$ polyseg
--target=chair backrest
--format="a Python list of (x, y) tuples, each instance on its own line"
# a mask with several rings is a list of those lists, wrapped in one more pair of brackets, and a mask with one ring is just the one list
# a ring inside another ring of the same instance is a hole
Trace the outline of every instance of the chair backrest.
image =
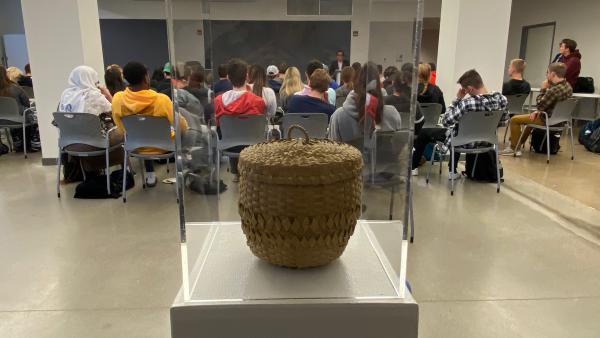
[[(283, 116), (281, 125), (283, 137), (288, 137), (287, 132), (289, 127), (296, 124), (303, 127), (311, 138), (325, 138), (327, 134), (328, 122), (328, 116), (323, 113), (290, 113)], [(302, 135), (298, 134), (299, 138)]]
[(175, 151), (174, 139), (171, 138), (171, 125), (166, 117), (161, 117), (142, 115), (131, 115), (122, 118), (122, 122), (125, 130), (125, 139), (124, 146), (125, 150), (129, 152), (134, 151), (139, 148), (146, 147), (157, 148), (167, 152)]
[(438, 126), (439, 119), (443, 109), (442, 105), (438, 103), (419, 103), (420, 108), (425, 120), (423, 127), (426, 128), (432, 128)]
[(21, 87), (28, 97), (28, 98), (32, 99), (35, 98), (33, 88), (29, 86), (23, 86)]
[(577, 98), (571, 98), (557, 103), (554, 108), (551, 116), (548, 121), (548, 125), (550, 126), (565, 122), (571, 122), (573, 113), (578, 102)]
[(530, 94), (517, 94), (513, 95), (506, 95), (507, 101), (508, 101), (508, 105), (507, 110), (508, 110), (510, 115), (518, 115), (523, 113), (523, 106), (525, 102), (529, 95)]
[(264, 115), (224, 115), (219, 118), (221, 134), (221, 138), (218, 142), (218, 148), (222, 150), (237, 146), (251, 145), (266, 141), (266, 133), (267, 121)]
[(383, 131), (376, 130), (374, 133), (374, 138), (373, 149), (374, 155), (371, 160), (375, 162), (373, 167), (375, 174), (382, 173), (388, 173), (396, 175), (400, 175), (405, 174), (401, 171), (408, 166), (408, 146), (411, 133), (405, 130), (395, 131)]
[(493, 144), (497, 144), (497, 127), (505, 111), (473, 111), (465, 114), (460, 120), (458, 127), (458, 131), (457, 135), (453, 136), (452, 142), (452, 146), (456, 147), (476, 142), (487, 142)]
[(17, 102), (14, 98), (10, 97), (0, 97), (0, 120), (6, 120), (18, 123), (23, 123), (23, 117), (19, 113), (19, 108)]
[(106, 148), (106, 140), (102, 133), (102, 126), (99, 117), (91, 113), (54, 112), (53, 114), (54, 120), (59, 130), (59, 147), (63, 149), (68, 146), (74, 144), (84, 144), (100, 148)]
[(336, 109), (342, 107), (342, 106), (346, 99), (346, 96), (336, 96), (336, 100), (335, 105)]

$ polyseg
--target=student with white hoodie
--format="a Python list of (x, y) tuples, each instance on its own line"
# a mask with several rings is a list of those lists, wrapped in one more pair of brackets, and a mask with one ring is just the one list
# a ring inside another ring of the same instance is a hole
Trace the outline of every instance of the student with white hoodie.
[(329, 138), (336, 141), (349, 142), (363, 137), (365, 122), (368, 118), (374, 120), (376, 129), (383, 131), (393, 131), (401, 129), (401, 117), (397, 110), (392, 106), (384, 104), (384, 102), (377, 67), (374, 63), (370, 62), (364, 64), (359, 73), (357, 83), (354, 84), (354, 89), (348, 96), (342, 107), (337, 109), (331, 117), (329, 132)]

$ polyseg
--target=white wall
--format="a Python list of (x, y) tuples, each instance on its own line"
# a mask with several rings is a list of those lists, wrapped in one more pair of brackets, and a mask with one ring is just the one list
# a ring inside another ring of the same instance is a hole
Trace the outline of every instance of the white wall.
[[(578, 0), (572, 3), (556, 0), (513, 0), (513, 5), (505, 66), (512, 59), (518, 57), (520, 48), (522, 27), (524, 26), (550, 22), (556, 22), (555, 48), (558, 53), (558, 43), (564, 38), (571, 38), (577, 41), (582, 57), (582, 67), (581, 76), (593, 76), (597, 88), (599, 88), (600, 78), (600, 45), (597, 40), (600, 32), (600, 21), (598, 17), (600, 13), (600, 0)], [(539, 84), (531, 84), (536, 86)]]
[(42, 156), (46, 159), (56, 158), (58, 154), (57, 145), (58, 134), (56, 128), (51, 125), (52, 115), (56, 110), (62, 91), (67, 87), (68, 77), (74, 67), (84, 64), (90, 65), (98, 71), (101, 78), (103, 77), (103, 67), (99, 28), (93, 25), (99, 26), (98, 14), (95, 0), (56, 0), (50, 1), (22, 0), (22, 8), (29, 53), (34, 75), (34, 86), (40, 133), (42, 144)]
[(511, 9), (511, 0), (442, 0), (437, 69), (438, 83), (447, 98), (452, 98), (457, 90), (456, 80), (467, 70), (474, 68), (480, 73), (486, 85), (489, 90), (501, 90), (503, 81), (504, 67)]
[(395, 66), (399, 69), (405, 62), (412, 62), (413, 55), (412, 50), (413, 22), (371, 22), (370, 29), (369, 60), (382, 65), (385, 67), (390, 66)]

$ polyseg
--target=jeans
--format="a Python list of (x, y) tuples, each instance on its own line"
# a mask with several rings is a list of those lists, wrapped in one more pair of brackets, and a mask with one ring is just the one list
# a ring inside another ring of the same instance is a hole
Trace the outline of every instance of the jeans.
[[(446, 133), (447, 129), (443, 128), (422, 128), (414, 143), (414, 150), (412, 160), (412, 169), (418, 168), (425, 149), (428, 143), (443, 142), (446, 140)], [(456, 172), (458, 161), (460, 157), (460, 153), (455, 153), (454, 159), (455, 157), (453, 172)]]
[(521, 133), (521, 126), (529, 124), (544, 125), (546, 124), (538, 115), (534, 121), (529, 118), (529, 114), (522, 114), (513, 116), (510, 121), (510, 134), (511, 148), (515, 150), (520, 137), (522, 132), (523, 136), (521, 146), (525, 143), (531, 132), (531, 128), (526, 127)]
[(148, 172), (154, 172), (154, 169), (153, 160), (144, 160), (145, 171)]

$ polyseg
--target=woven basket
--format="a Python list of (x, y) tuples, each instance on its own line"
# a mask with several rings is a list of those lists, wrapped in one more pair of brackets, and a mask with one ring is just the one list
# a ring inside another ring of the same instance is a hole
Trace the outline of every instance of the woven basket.
[[(360, 173), (363, 165), (361, 153), (355, 148), (349, 145), (332, 141), (311, 139), (302, 127), (295, 125), (289, 128), (287, 139), (258, 144), (246, 148), (241, 152), (239, 161), (240, 185), (239, 212), (241, 217), (243, 230), (247, 238), (247, 243), (254, 255), (276, 265), (295, 268), (306, 268), (324, 265), (336, 259), (342, 254), (355, 227), (357, 219), (360, 215), (362, 182)], [(304, 132), (305, 139), (290, 139), (290, 132), (296, 128)]]

